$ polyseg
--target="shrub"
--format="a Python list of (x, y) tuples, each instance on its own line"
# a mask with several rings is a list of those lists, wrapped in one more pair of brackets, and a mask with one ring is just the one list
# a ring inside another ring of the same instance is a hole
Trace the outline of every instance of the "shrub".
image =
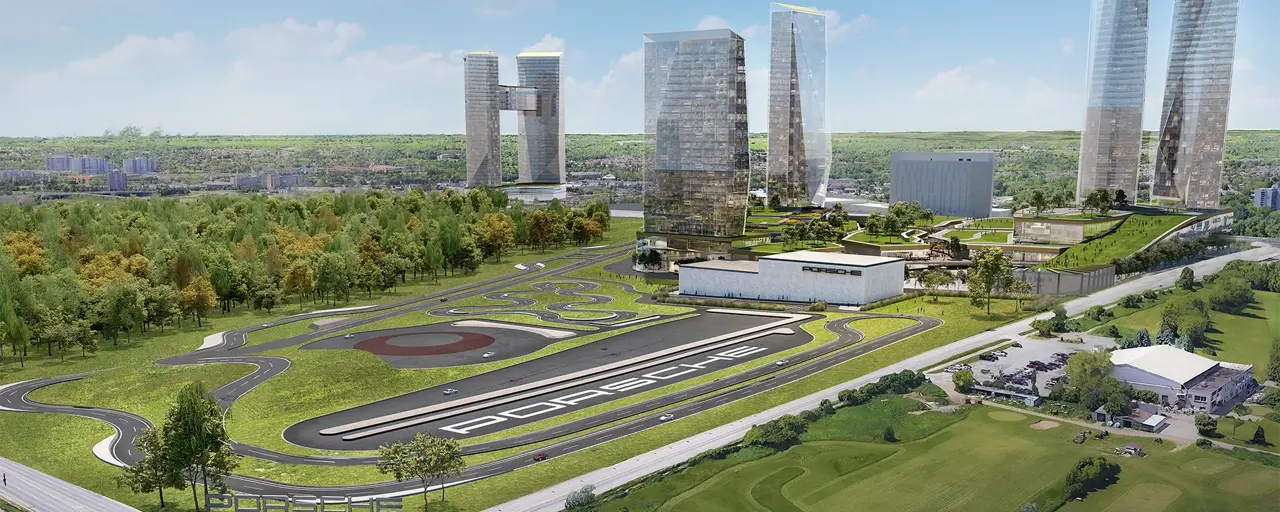
[(821, 414), (825, 416), (829, 416), (835, 413), (835, 407), (831, 400), (827, 399), (823, 399), (820, 403), (818, 409)]
[(1270, 444), (1266, 441), (1264, 428), (1259, 424), (1256, 429), (1251, 440), (1249, 442), (1256, 445), (1262, 445), (1264, 446)]
[(839, 392), (838, 397), (837, 395), (838, 400), (848, 406), (855, 406), (863, 404), (870, 400), (869, 398), (859, 390), (853, 389), (847, 389)]
[(1119, 465), (1108, 461), (1105, 457), (1100, 456), (1082, 458), (1071, 471), (1066, 475), (1064, 499), (1069, 500), (1085, 497), (1089, 492), (1102, 489), (1115, 482), (1121, 470)]
[(1038, 335), (1045, 337), (1051, 336), (1053, 331), (1053, 323), (1051, 320), (1039, 319), (1031, 322), (1030, 326), (1037, 331)]
[(820, 300), (809, 305), (808, 310), (814, 312), (820, 312), (827, 311), (829, 306), (828, 302), (824, 300)]
[(593, 485), (587, 485), (577, 490), (572, 491), (566, 496), (565, 506), (566, 510), (575, 511), (584, 511), (594, 509), (598, 503), (597, 498), (594, 492), (595, 488)]
[(1124, 296), (1124, 298), (1121, 301), (1121, 306), (1131, 309), (1135, 309), (1140, 307), (1142, 301), (1142, 297), (1135, 294)]
[(1132, 400), (1153, 404), (1158, 403), (1160, 399), (1158, 394), (1152, 391), (1146, 390), (1140, 390), (1130, 387), (1128, 395)]
[(1158, 295), (1156, 291), (1152, 290), (1147, 290), (1143, 292), (1142, 297), (1147, 300), (1153, 300), (1157, 299)]
[(964, 393), (968, 393), (977, 382), (971, 370), (961, 370), (952, 374), (953, 383), (957, 391)]
[(882, 439), (887, 442), (895, 442), (897, 441), (894, 430), (891, 426), (886, 426), (882, 433)]
[(1042, 312), (1047, 310), (1054, 306), (1057, 302), (1056, 298), (1048, 295), (1041, 295), (1032, 300), (1023, 302), (1022, 309), (1026, 311)]
[(1203, 436), (1212, 436), (1216, 435), (1217, 423), (1218, 420), (1207, 414), (1203, 413), (1197, 413), (1194, 418), (1194, 422), (1196, 426), (1198, 433)]
[(1195, 441), (1195, 446), (1203, 448), (1208, 448), (1213, 446), (1213, 444), (1210, 440), (1202, 438)]
[(1121, 333), (1118, 328), (1115, 324), (1112, 324), (1107, 327), (1105, 334), (1106, 336), (1114, 338), (1121, 338)]
[(820, 414), (814, 410), (805, 410), (800, 413), (800, 418), (806, 422), (811, 423), (819, 419), (820, 418)]
[(782, 450), (799, 442), (799, 437), (807, 428), (807, 422), (800, 418), (792, 415), (785, 415), (777, 419), (758, 425), (753, 426), (743, 438), (742, 443), (747, 446), (759, 446)]
[(1231, 314), (1240, 314), (1254, 299), (1254, 292), (1245, 281), (1237, 278), (1229, 277), (1217, 280), (1209, 292), (1208, 302), (1211, 309)]

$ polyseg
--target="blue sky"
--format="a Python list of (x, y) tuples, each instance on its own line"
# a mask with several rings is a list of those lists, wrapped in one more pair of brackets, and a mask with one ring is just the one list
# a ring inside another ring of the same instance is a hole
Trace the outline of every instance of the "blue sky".
[[(765, 130), (769, 2), (739, 0), (364, 0), (228, 0), (209, 2), (150, 0), (0, 0), (0, 135), (90, 135), (129, 124), (191, 134), (458, 133), (462, 130), (461, 53), (477, 49), (500, 52), (504, 83), (514, 83), (514, 55), (524, 49), (563, 50), (567, 131), (629, 133), (641, 130), (642, 33), (730, 27), (747, 39), (750, 129)], [(831, 129), (841, 131), (1077, 129), (1081, 126), (1089, 8), (1088, 0), (838, 1), (815, 5), (828, 13)], [(1230, 127), (1238, 129), (1280, 128), (1280, 1), (1242, 0)], [(1172, 8), (1170, 0), (1151, 0), (1146, 126), (1156, 127), (1167, 59)], [(506, 117), (503, 131), (515, 131), (514, 117)]]

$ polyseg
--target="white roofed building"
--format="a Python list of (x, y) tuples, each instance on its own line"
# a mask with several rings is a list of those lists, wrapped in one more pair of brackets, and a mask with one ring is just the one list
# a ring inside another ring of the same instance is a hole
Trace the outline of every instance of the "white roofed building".
[(905, 260), (896, 258), (813, 251), (797, 251), (760, 257), (758, 261), (734, 260), (716, 260), (680, 265), (679, 278), (679, 293), (683, 295), (795, 302), (815, 302), (821, 300), (834, 304), (860, 305), (903, 294)]
[(1251, 365), (1215, 361), (1168, 345), (1155, 345), (1146, 347), (1117, 350), (1111, 353), (1111, 361), (1115, 366), (1112, 374), (1115, 378), (1138, 389), (1151, 391), (1160, 396), (1161, 403), (1204, 411), (1215, 411), (1222, 407), (1229, 407), (1234, 399), (1248, 392), (1255, 385)]

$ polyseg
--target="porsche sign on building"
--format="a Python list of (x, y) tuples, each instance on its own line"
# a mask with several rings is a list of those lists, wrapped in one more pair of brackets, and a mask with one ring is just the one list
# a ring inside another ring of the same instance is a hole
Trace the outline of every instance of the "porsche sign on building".
[(762, 257), (757, 261), (719, 260), (680, 265), (679, 273), (679, 289), (680, 295), (802, 302), (815, 302), (821, 300), (834, 304), (860, 305), (903, 294), (905, 261), (899, 258), (882, 257), (810, 251), (798, 251)]

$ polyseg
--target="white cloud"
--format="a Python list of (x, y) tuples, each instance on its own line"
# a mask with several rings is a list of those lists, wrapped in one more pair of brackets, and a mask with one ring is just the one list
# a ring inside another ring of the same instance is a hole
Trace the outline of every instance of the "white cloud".
[(969, 101), (987, 94), (991, 89), (991, 83), (979, 75), (994, 66), (994, 59), (987, 58), (975, 66), (960, 66), (938, 73), (928, 82), (914, 93), (914, 98), (918, 101), (936, 103), (948, 103)]
[(701, 18), (695, 27), (695, 30), (729, 29), (730, 25), (728, 21), (714, 15), (708, 15)]
[(863, 113), (873, 117), (887, 114), (889, 126), (870, 128), (880, 130), (1037, 130), (1078, 128), (1082, 120), (1083, 97), (1078, 91), (1058, 89), (1039, 77), (1013, 75), (1000, 67), (995, 59), (987, 58), (976, 64), (959, 66), (937, 73), (912, 93), (911, 101), (901, 103), (888, 99), (880, 101), (894, 106), (872, 107), (876, 111)]
[(1071, 38), (1062, 38), (1060, 41), (1060, 52), (1064, 55), (1073, 55), (1075, 50), (1075, 41)]
[(67, 70), (73, 73), (83, 75), (96, 75), (118, 71), (132, 64), (151, 59), (157, 59), (181, 57), (187, 54), (195, 47), (196, 39), (192, 32), (181, 32), (169, 37), (149, 37), (134, 35), (128, 36), (120, 43), (103, 53), (90, 58), (74, 60), (67, 65)]
[(352, 43), (364, 37), (365, 31), (359, 24), (326, 20), (322, 20), (313, 25), (298, 22), (292, 18), (288, 18), (279, 24), (265, 24), (257, 27), (234, 30), (227, 35), (225, 42), (228, 47), (241, 53), (266, 58), (290, 58), (305, 54), (337, 55), (345, 52)]
[(768, 29), (766, 26), (759, 24), (752, 24), (738, 33), (745, 39), (751, 39), (757, 37), (768, 36)]
[(841, 23), (842, 17), (836, 10), (823, 11), (827, 17), (827, 37), (829, 42), (835, 42), (864, 32), (870, 30), (875, 27), (876, 23), (875, 19), (866, 14), (861, 14), (852, 21), (845, 23)]
[(531, 10), (554, 10), (556, 0), (470, 0), (470, 4), (473, 9), (480, 17), (488, 19), (505, 18)]
[(1235, 59), (1234, 66), (1234, 72), (1238, 73), (1247, 72), (1252, 72), (1255, 68), (1253, 64), (1250, 60), (1246, 58), (1239, 57)]
[(520, 52), (563, 52), (565, 48), (565, 41), (548, 33), (543, 38), (533, 45), (523, 48)]
[(607, 72), (598, 80), (581, 81), (572, 76), (565, 78), (565, 102), (566, 130), (573, 133), (637, 133), (643, 130), (643, 86), (642, 77), (644, 62), (643, 48), (622, 55), (611, 63)]

